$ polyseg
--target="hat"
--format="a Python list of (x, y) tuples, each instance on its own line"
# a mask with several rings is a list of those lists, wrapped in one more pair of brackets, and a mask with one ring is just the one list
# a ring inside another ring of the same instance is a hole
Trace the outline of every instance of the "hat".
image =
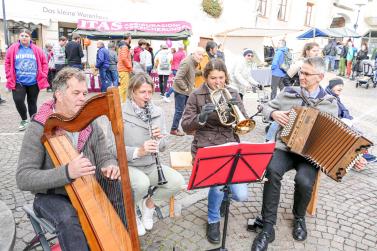
[(246, 49), (243, 51), (243, 55), (244, 57), (249, 54), (254, 55), (253, 51), (250, 49)]
[(333, 78), (335, 79), (331, 79), (329, 82), (328, 88), (331, 89), (336, 86), (339, 85), (344, 85), (344, 83), (342, 79), (338, 78)]
[(168, 46), (166, 44), (162, 44), (161, 47), (163, 49), (168, 49)]

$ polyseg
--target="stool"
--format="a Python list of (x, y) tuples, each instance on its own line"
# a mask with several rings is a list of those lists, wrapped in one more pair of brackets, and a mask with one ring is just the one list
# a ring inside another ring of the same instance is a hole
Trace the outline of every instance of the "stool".
[[(189, 171), (193, 170), (192, 169), (192, 157), (191, 152), (170, 152), (170, 158), (171, 168), (178, 171), (184, 170)], [(174, 205), (175, 201), (174, 196), (174, 195), (170, 197), (170, 202), (169, 215), (172, 219), (174, 216)]]
[(317, 205), (318, 195), (320, 180), (321, 175), (321, 171), (318, 171), (317, 175), (315, 179), (315, 183), (314, 183), (312, 192), (311, 199), (308, 205), (307, 209), (307, 213), (313, 216), (314, 214), (315, 216)]
[[(36, 234), (34, 238), (28, 244), (23, 251), (25, 251), (33, 249), (38, 246), (42, 246), (43, 251), (61, 250), (59, 244), (55, 244), (51, 248), (49, 242), (54, 239), (56, 238), (56, 231), (54, 227), (50, 222), (43, 218), (37, 217), (33, 209), (33, 205), (29, 204), (23, 206), (23, 209), (26, 213), (31, 223)], [(45, 234), (49, 233), (55, 235), (51, 238), (47, 239), (45, 235)]]

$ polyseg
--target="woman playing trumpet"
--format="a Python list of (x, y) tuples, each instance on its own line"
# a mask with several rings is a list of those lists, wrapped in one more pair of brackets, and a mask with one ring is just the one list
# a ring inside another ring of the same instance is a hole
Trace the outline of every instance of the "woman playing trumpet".
[[(215, 110), (216, 107), (212, 101), (217, 98), (212, 95), (216, 90), (224, 88), (228, 90), (232, 97), (229, 101), (237, 105), (243, 114), (247, 117), (243, 104), (237, 92), (231, 88), (227, 87), (229, 78), (226, 67), (223, 61), (218, 59), (213, 59), (205, 67), (203, 75), (206, 82), (197, 89), (189, 96), (183, 116), (182, 123), (182, 128), (186, 133), (194, 135), (191, 150), (194, 159), (198, 148), (223, 144), (230, 142), (239, 142), (239, 138), (231, 126), (226, 126), (220, 121), (218, 113)], [(208, 198), (208, 210), (207, 235), (208, 241), (215, 244), (220, 242), (220, 209), (224, 196), (220, 186), (210, 188)], [(234, 200), (239, 201), (243, 201), (247, 199), (247, 184), (238, 184), (230, 186)], [(227, 116), (225, 111), (221, 117)]]
[[(164, 165), (160, 166), (157, 152), (164, 151), (167, 145), (166, 134), (166, 126), (163, 111), (160, 107), (155, 106), (151, 101), (154, 90), (154, 84), (150, 76), (145, 73), (138, 73), (131, 78), (128, 88), (126, 101), (122, 106), (122, 112), (124, 124), (124, 138), (126, 149), (131, 185), (134, 195), (135, 204), (140, 206), (142, 215), (141, 219), (137, 217), (138, 234), (141, 236), (145, 234), (146, 230), (151, 230), (153, 226), (153, 214), (155, 209), (155, 205), (159, 205), (163, 201), (168, 201), (170, 197), (180, 191), (184, 184), (184, 180), (181, 174), (173, 169)], [(150, 186), (158, 186), (152, 197), (143, 198), (148, 194), (148, 190)], [(168, 182), (159, 186), (161, 176)], [(115, 149), (111, 145), (111, 149)]]

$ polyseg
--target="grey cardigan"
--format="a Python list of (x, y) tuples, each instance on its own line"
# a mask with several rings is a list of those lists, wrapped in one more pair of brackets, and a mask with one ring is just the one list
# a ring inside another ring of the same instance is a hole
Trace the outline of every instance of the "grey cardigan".
[[(262, 115), (268, 120), (272, 121), (271, 113), (275, 111), (286, 111), (290, 110), (293, 106), (305, 106), (304, 102), (300, 95), (301, 91), (301, 87), (287, 87), (279, 93), (277, 97), (269, 102), (263, 106)], [(327, 94), (320, 86), (320, 93), (316, 99), (312, 99), (313, 103), (317, 103), (315, 107), (321, 111), (329, 113), (337, 117), (338, 115), (338, 108), (337, 103), (334, 97)], [(283, 150), (287, 150), (286, 145), (281, 141), (279, 132), (276, 142), (276, 148)]]
[[(33, 120), (29, 125), (24, 136), (20, 153), (16, 175), (16, 179), (17, 185), (21, 190), (30, 191), (35, 194), (38, 193), (45, 193), (66, 194), (64, 187), (67, 184), (71, 182), (71, 181), (67, 175), (67, 165), (55, 168), (50, 157), (41, 142), (44, 127), (40, 123)], [(99, 169), (111, 165), (117, 165), (117, 161), (106, 148), (106, 141), (103, 132), (95, 122), (91, 123), (92, 131), (83, 148), (83, 153), (91, 162), (94, 165)]]
[[(146, 140), (151, 139), (148, 124), (139, 118), (135, 113), (132, 106), (131, 101), (127, 99), (125, 103), (122, 106), (122, 112), (124, 128), (124, 140), (126, 147), (126, 153), (129, 166), (141, 169), (148, 173), (156, 168), (155, 160), (153, 156), (149, 154), (140, 158), (133, 159), (134, 153), (137, 148), (142, 146)], [(153, 126), (158, 126), (161, 130), (161, 134), (167, 135), (165, 119), (162, 109), (158, 107), (153, 104), (153, 112), (151, 117)], [(112, 129), (108, 127), (107, 132), (108, 146), (112, 154), (116, 157), (116, 151), (114, 138), (113, 134), (108, 130)], [(166, 137), (159, 140), (159, 152), (165, 151), (167, 143)]]

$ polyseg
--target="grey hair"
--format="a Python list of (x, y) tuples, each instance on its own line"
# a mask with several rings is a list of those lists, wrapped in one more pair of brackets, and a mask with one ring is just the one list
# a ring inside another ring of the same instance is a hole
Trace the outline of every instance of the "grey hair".
[(98, 44), (102, 47), (104, 47), (104, 42), (102, 40), (98, 40), (100, 41), (97, 41), (97, 45)]
[(108, 45), (108, 49), (114, 49), (115, 47), (115, 43), (113, 42), (109, 42)]
[(282, 39), (280, 41), (285, 48), (286, 45), (286, 40)]
[(84, 71), (80, 70), (81, 69), (70, 67), (65, 67), (60, 71), (58, 72), (54, 79), (52, 83), (52, 87), (54, 94), (54, 100), (56, 91), (64, 91), (66, 90), (68, 86), (67, 81), (73, 78), (74, 78), (81, 82), (81, 81), (85, 81), (86, 79)]
[(140, 88), (142, 84), (146, 83), (152, 87), (152, 92), (154, 92), (154, 83), (152, 79), (147, 73), (143, 72), (139, 72), (132, 76), (130, 80), (127, 92), (127, 97), (132, 100), (134, 92)]
[(303, 63), (306, 64), (308, 64), (314, 67), (318, 72), (322, 74), (325, 73), (325, 63), (323, 58), (321, 57), (310, 57), (312, 58), (308, 58), (304, 59)]

